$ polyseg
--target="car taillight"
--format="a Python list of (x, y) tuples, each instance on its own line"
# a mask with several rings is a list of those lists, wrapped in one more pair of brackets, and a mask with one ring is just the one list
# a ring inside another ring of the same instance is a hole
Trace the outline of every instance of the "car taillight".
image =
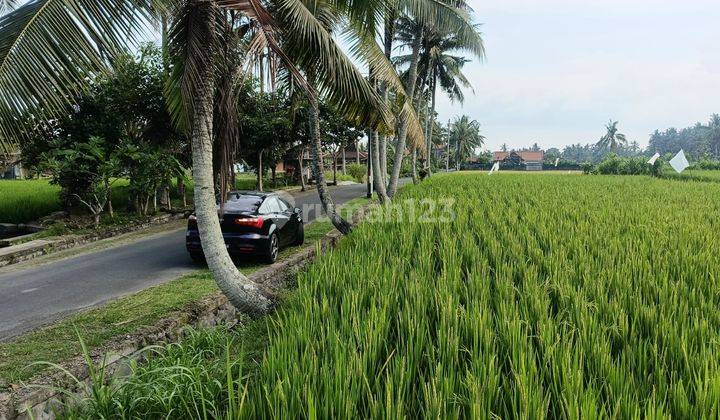
[(252, 227), (255, 228), (262, 228), (264, 221), (261, 217), (257, 217), (255, 218), (237, 218), (233, 221), (235, 225)]

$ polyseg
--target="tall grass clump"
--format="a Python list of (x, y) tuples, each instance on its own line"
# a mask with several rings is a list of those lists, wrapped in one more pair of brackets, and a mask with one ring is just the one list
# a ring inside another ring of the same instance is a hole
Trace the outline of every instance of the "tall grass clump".
[(10, 223), (15, 224), (26, 223), (47, 215), (51, 213), (62, 209), (62, 205), (59, 198), (60, 187), (51, 184), (46, 180), (0, 180), (0, 223)]
[[(154, 401), (170, 401), (169, 388), (184, 397), (152, 409), (120, 410), (123, 418), (189, 413), (181, 401), (197, 401), (202, 396), (221, 410), (220, 418), (717, 418), (720, 415), (720, 184), (678, 183), (648, 177), (581, 177), (549, 174), (541, 177), (503, 173), (489, 177), (475, 174), (437, 175), (397, 197), (403, 208), (386, 208), (298, 277), (298, 289), (267, 322), (267, 345), (255, 358), (247, 378), (233, 369), (218, 369), (205, 376), (184, 372), (176, 388), (165, 387), (163, 393), (154, 392), (156, 383), (167, 383), (160, 375), (145, 377), (140, 369), (126, 381), (137, 389), (121, 405), (153, 395)], [(456, 200), (450, 214), (424, 199), (452, 198)], [(239, 377), (225, 394), (205, 390), (213, 380), (220, 384)], [(163, 361), (170, 378), (177, 367), (189, 365), (180, 357)], [(191, 351), (224, 353), (225, 345), (211, 342)], [(110, 413), (86, 413), (89, 418)]]

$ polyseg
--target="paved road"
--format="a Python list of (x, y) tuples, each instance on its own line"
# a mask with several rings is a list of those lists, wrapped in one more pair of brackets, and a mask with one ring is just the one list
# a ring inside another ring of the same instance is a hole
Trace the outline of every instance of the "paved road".
[[(160, 284), (197, 269), (191, 262), (184, 248), (184, 228), (152, 236), (130, 243), (19, 271), (0, 271), (0, 341), (4, 340), (46, 324), (67, 314)], [(312, 210), (320, 203), (316, 191), (294, 194), (296, 206), (305, 209), (306, 222), (316, 219), (317, 212)], [(332, 188), (333, 197), (338, 204), (366, 195), (365, 185), (354, 185)]]

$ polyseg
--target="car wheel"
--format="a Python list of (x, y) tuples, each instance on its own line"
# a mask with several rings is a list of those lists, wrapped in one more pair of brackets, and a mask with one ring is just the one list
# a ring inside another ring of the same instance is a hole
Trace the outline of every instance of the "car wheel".
[(297, 231), (295, 240), (294, 245), (297, 246), (303, 245), (305, 240), (304, 228), (304, 224), (300, 224)]
[(271, 264), (276, 261), (279, 253), (279, 241), (277, 233), (273, 233), (270, 237), (268, 243), (268, 248), (265, 257), (266, 262)]

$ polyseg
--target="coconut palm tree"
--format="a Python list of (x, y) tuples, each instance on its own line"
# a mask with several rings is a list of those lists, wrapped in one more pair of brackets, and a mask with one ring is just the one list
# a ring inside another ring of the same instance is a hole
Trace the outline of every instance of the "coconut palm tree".
[(475, 120), (471, 120), (468, 116), (463, 116), (457, 118), (451, 125), (449, 134), (450, 138), (450, 143), (455, 145), (455, 155), (457, 168), (459, 171), (461, 163), (467, 160), (474, 152), (478, 148), (483, 146), (486, 138), (480, 134), (480, 123)]
[(627, 144), (627, 140), (625, 135), (618, 132), (618, 121), (614, 121), (610, 120), (606, 126), (606, 133), (599, 141), (596, 145), (600, 148), (609, 148), (614, 151), (618, 149), (622, 145)]
[[(423, 51), (420, 62), (420, 78), (428, 91), (429, 105), (428, 117), (432, 120), (436, 114), (436, 97), (439, 83), (441, 90), (449, 97), (451, 101), (464, 102), (464, 96), (463, 89), (472, 89), (470, 82), (462, 72), (462, 68), (469, 60), (463, 56), (452, 54), (466, 51), (466, 45), (457, 36), (454, 32), (442, 32), (430, 25), (426, 29), (423, 44)], [(426, 137), (432, 138), (434, 124), (429, 122)], [(484, 49), (482, 54), (476, 54), (476, 59), (484, 60)], [(428, 143), (427, 155), (431, 153), (430, 143)], [(401, 64), (403, 59), (399, 58), (396, 63)], [(428, 175), (431, 170), (428, 159)]]
[[(175, 122), (191, 138), (196, 212), (205, 255), (218, 286), (237, 308), (252, 314), (266, 313), (273, 305), (272, 294), (242, 275), (233, 264), (226, 250), (217, 216), (213, 171), (214, 103), (218, 83), (216, 79), (217, 55), (223, 43), (221, 28), (225, 10), (235, 10), (252, 29), (253, 36), (247, 47), (247, 54), (251, 59), (259, 51), (269, 51), (284, 64), (296, 87), (303, 89), (311, 100), (321, 95), (341, 111), (370, 126), (383, 126), (385, 131), (394, 126), (394, 120), (379, 97), (321, 23), (322, 18), (312, 14), (301, 0), (272, 0), (263, 4), (258, 0), (31, 0), (0, 18), (0, 148), (8, 149), (24, 137), (23, 114), (38, 118), (50, 117), (64, 111), (96, 75), (107, 70), (114, 57), (146, 38), (161, 13), (171, 17), (167, 42), (169, 55), (173, 63), (167, 89), (168, 105)], [(407, 132), (415, 141), (422, 142), (422, 129), (395, 72), (376, 44), (367, 42), (377, 26), (375, 19), (388, 7), (395, 7), (399, 3), (379, 2), (333, 2), (337, 12), (353, 23), (347, 27), (356, 33), (349, 47), (357, 57), (373, 63), (377, 78), (387, 85), (404, 104), (401, 116), (410, 128)], [(428, 21), (439, 21), (445, 25), (462, 24), (467, 20), (462, 14), (448, 13), (449, 7), (435, 0), (408, 0), (402, 5)], [(299, 68), (313, 68), (317, 75), (317, 86), (309, 86)]]
[[(454, 31), (459, 42), (464, 45), (466, 50), (480, 57), (484, 56), (485, 51), (483, 41), (477, 27), (468, 19), (463, 26), (453, 27), (441, 24), (437, 21), (429, 21), (413, 14), (409, 14), (399, 19), (397, 29), (396, 39), (409, 48), (410, 54), (405, 89), (409, 98), (417, 105), (419, 97), (418, 93), (423, 90), (418, 88), (418, 76), (422, 43), (429, 24), (441, 31)], [(400, 115), (395, 144), (395, 159), (389, 181), (388, 190), (388, 196), (393, 197), (396, 192), (407, 140), (407, 121)], [(463, 1), (450, 2), (457, 10), (469, 15), (471, 8)]]

